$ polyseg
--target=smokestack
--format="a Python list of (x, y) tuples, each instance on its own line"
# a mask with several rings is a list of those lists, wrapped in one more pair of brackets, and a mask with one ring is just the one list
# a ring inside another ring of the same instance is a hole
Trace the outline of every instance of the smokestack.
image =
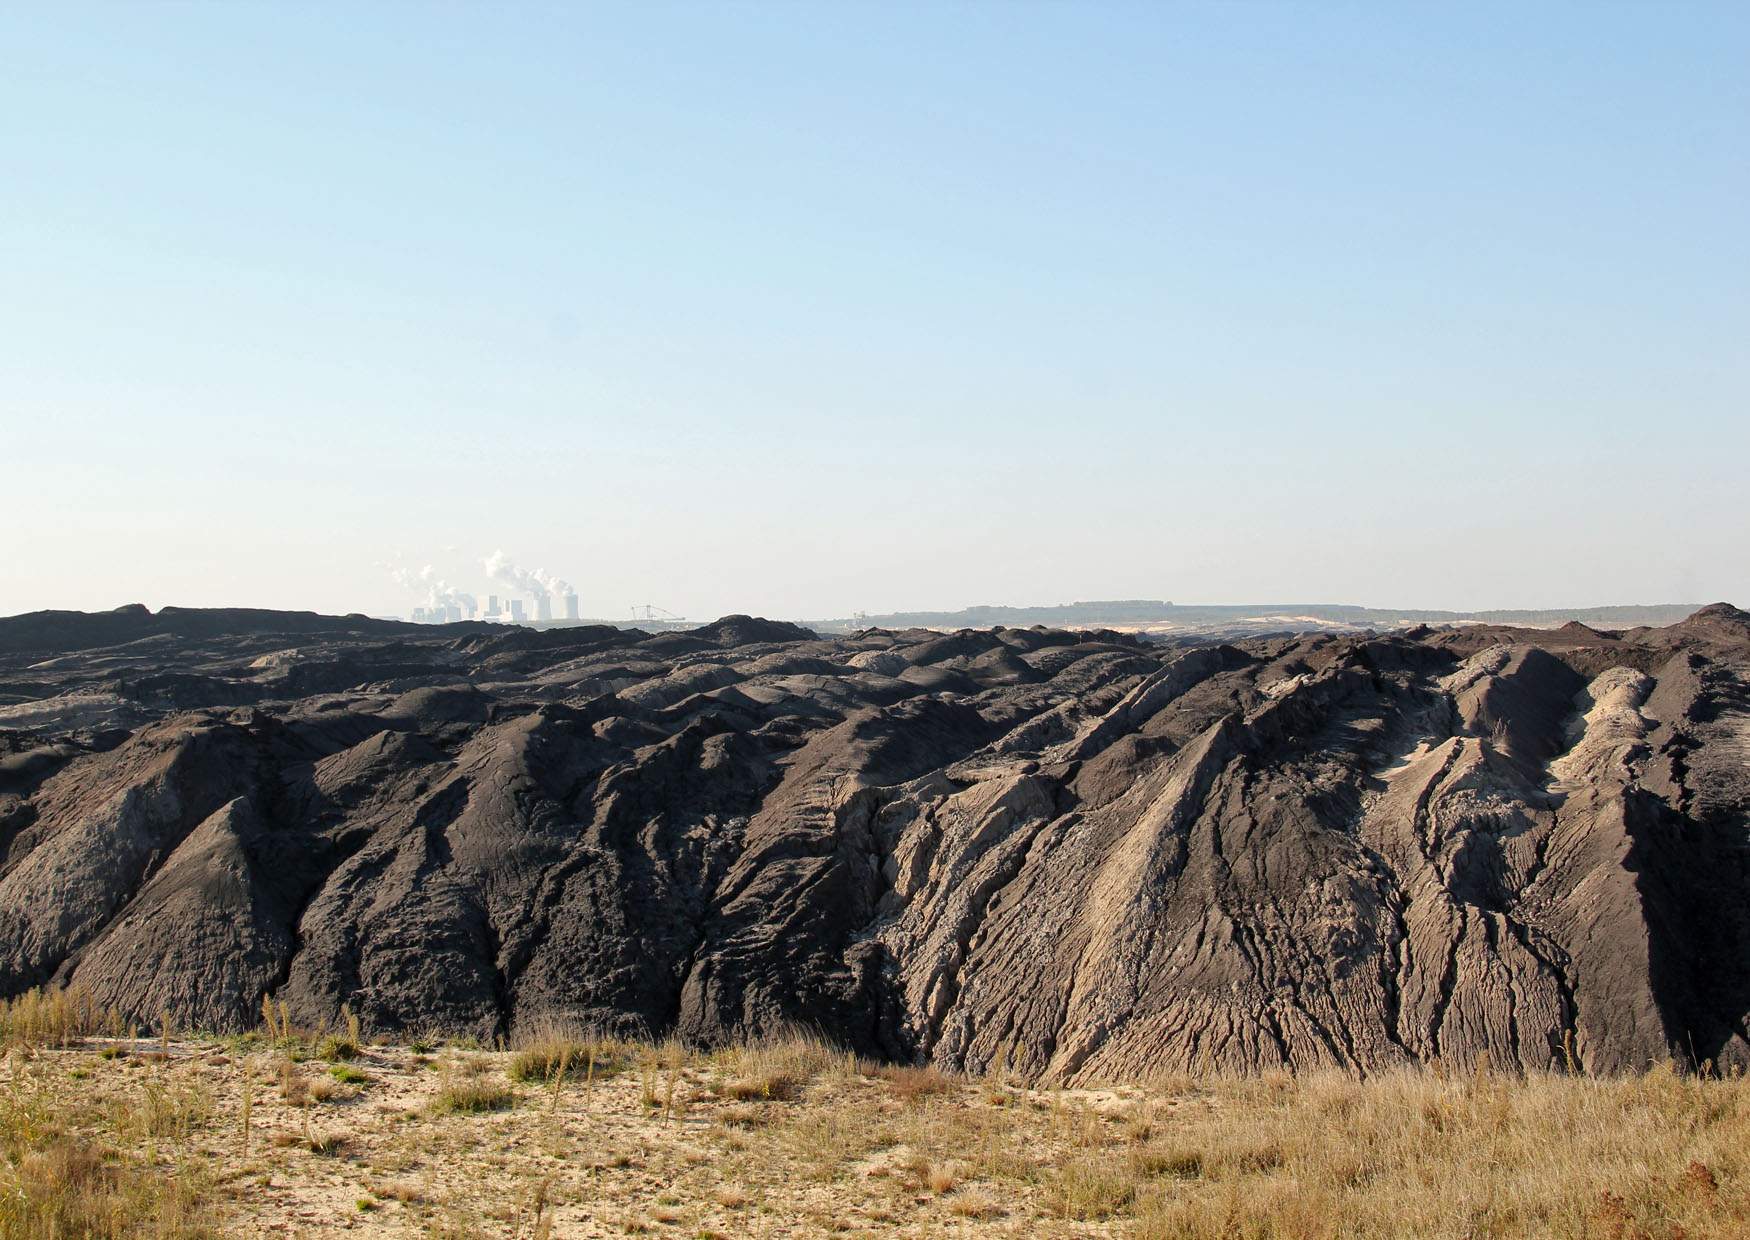
[(577, 594), (568, 592), (564, 595), (564, 613), (566, 619), (574, 621), (579, 619), (579, 607)]

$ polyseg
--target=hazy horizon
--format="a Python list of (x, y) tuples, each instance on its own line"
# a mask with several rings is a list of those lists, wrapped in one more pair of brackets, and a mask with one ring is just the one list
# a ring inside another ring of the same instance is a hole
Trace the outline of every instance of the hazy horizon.
[(1140, 597), (1203, 604), (1292, 601), (1457, 611), (1750, 600), (1750, 349), (1749, 9), (1739, 5), (1377, 7), (1224, 5), (471, 7), (75, 6), (0, 11), (0, 283), (1, 616), (47, 608), (246, 606), (408, 615), (436, 581), (484, 597), (493, 553), (574, 585), (582, 615), (620, 619), (645, 602), (696, 619), (741, 611), (791, 619)]
[[(1386, 603), (1357, 603), (1335, 598), (1297, 600), (1290, 598), (1247, 600), (1121, 600), (1117, 598), (1080, 598), (1076, 600), (963, 603), (917, 607), (888, 607), (862, 613), (873, 619), (890, 616), (952, 616), (985, 610), (1019, 610), (1023, 613), (1098, 607), (1112, 603), (1157, 602), (1181, 609), (1257, 609), (1260, 614), (1284, 614), (1273, 609), (1296, 607), (1311, 609), (1342, 609), (1350, 607), (1414, 615), (1450, 612), (1472, 616), (1510, 612), (1606, 612), (1610, 610), (1681, 610), (1686, 614), (1720, 603), (1737, 604), (1730, 600), (1658, 600), (1654, 602), (1570, 603), (1539, 607), (1478, 607), (1467, 609)], [(850, 611), (841, 616), (794, 616), (762, 610), (732, 609), (695, 616), (643, 616), (658, 621), (696, 621), (701, 624), (741, 614), (797, 623), (822, 623), (826, 621), (850, 621), (859, 615)], [(508, 598), (527, 598), (531, 596), (489, 590), (478, 594), (479, 609), (484, 610), (487, 597), (494, 594), (506, 608), (502, 614), (466, 614), (464, 621), (491, 619), (500, 623), (534, 623), (534, 610), (531, 604), (523, 621), (511, 621), (507, 607)], [(132, 600), (112, 607), (90, 607), (83, 609), (38, 609), (32, 610), (80, 610), (89, 614), (144, 605), (154, 613), (166, 607), (190, 607), (185, 603), (142, 603)], [(642, 618), (628, 615), (627, 611), (581, 612), (578, 621), (610, 621), (623, 624)], [(374, 619), (409, 619), (409, 612), (361, 612)], [(291, 612), (316, 612), (333, 616), (361, 613), (354, 609), (347, 612), (325, 612), (309, 607), (274, 608)], [(253, 603), (203, 603), (202, 607), (250, 609)], [(10, 619), (15, 615), (5, 611), (0, 619)], [(455, 623), (459, 621), (432, 621), (432, 623)]]

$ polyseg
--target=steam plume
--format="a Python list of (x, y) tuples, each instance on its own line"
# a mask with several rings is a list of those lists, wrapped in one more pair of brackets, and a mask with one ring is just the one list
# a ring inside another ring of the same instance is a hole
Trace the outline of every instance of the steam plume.
[(482, 567), (489, 577), (513, 590), (537, 597), (561, 597), (575, 592), (569, 583), (538, 568), (531, 570), (521, 568), (500, 551), (496, 551), (482, 562)]
[(427, 608), (455, 607), (467, 615), (472, 615), (477, 609), (477, 601), (474, 595), (454, 587), (438, 575), (434, 567), (428, 564), (416, 571), (400, 565), (385, 565), (395, 582), (415, 593), (424, 593)]

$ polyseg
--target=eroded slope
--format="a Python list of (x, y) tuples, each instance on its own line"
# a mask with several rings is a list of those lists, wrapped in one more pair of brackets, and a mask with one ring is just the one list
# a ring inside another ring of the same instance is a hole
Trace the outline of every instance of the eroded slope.
[(1073, 1081), (1167, 1068), (1382, 1067), (1408, 1061), (1627, 1068), (1666, 1058), (1744, 1063), (1750, 992), (1746, 810), (1750, 803), (1750, 616), (1721, 604), (1669, 630), (1463, 629), (1168, 648), (1117, 635), (1038, 630), (867, 632), (838, 640), (739, 616), (684, 634), (614, 630), (365, 632), (190, 627), (73, 654), (0, 654), (0, 901), (0, 993), (74, 981), (132, 1016), (217, 1028), (251, 1023), (266, 992), (307, 1021), (330, 1021), (343, 1002), (383, 1029), (464, 1028), (489, 1036), (557, 1012), (611, 1030), (719, 1041), (803, 1023), (870, 1054)]

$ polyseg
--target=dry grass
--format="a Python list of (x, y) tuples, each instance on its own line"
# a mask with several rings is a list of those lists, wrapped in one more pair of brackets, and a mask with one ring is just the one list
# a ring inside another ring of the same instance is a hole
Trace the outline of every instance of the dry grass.
[(310, 1080), (298, 1070), (293, 1060), (289, 1057), (281, 1057), (277, 1064), (278, 1088), (281, 1099), (290, 1105), (300, 1107), (307, 1105), (310, 1099)]
[(821, 1074), (845, 1068), (844, 1054), (818, 1038), (803, 1033), (764, 1040), (722, 1052), (717, 1058), (719, 1066), (728, 1073), (728, 1079), (719, 1083), (715, 1091), (722, 1097), (738, 1101), (762, 1101), (791, 1102), (801, 1099), (809, 1085)]
[(933, 1067), (891, 1066), (879, 1069), (879, 1075), (889, 1083), (895, 1096), (907, 1102), (916, 1102), (924, 1098), (950, 1092), (955, 1086), (949, 1077)]
[(202, 1084), (177, 1080), (165, 1081), (148, 1076), (130, 1098), (112, 1100), (109, 1107), (110, 1124), (115, 1134), (126, 1142), (151, 1138), (168, 1138), (185, 1141), (208, 1122), (214, 1108), (210, 1093)]
[(319, 1077), (309, 1081), (307, 1090), (309, 1101), (316, 1103), (325, 1103), (354, 1096), (357, 1092), (331, 1078)]
[(989, 1193), (979, 1190), (958, 1193), (949, 1203), (950, 1213), (958, 1217), (975, 1220), (989, 1219), (1000, 1216), (1003, 1212), (1000, 1206)]
[(516, 1104), (517, 1095), (514, 1089), (491, 1075), (487, 1062), (482, 1057), (472, 1057), (459, 1062), (446, 1064), (440, 1068), (438, 1089), (426, 1106), (427, 1114), (434, 1117), (478, 1114), (509, 1109)]
[(1362, 1082), (1330, 1074), (1160, 1081), (1103, 1089), (1046, 1090), (859, 1064), (812, 1038), (783, 1038), (702, 1055), (679, 1045), (597, 1047), (598, 1074), (573, 1066), (587, 1034), (550, 1030), (509, 1051), (446, 1052), (431, 1062), (404, 1049), (361, 1044), (356, 1067), (294, 1062), (277, 1008), (275, 1036), (244, 1045), (158, 1038), (106, 1059), (107, 1042), (79, 1045), (82, 1009), (39, 995), (16, 1024), (17, 1004), (7, 1005), (9, 1053), (0, 1058), (0, 1240), (253, 1234), (287, 1216), (306, 1220), (311, 1234), (424, 1235), (813, 1234), (1204, 1237), (1446, 1238), (1556, 1236), (1582, 1240), (1713, 1240), (1750, 1235), (1750, 1081), (1687, 1078), (1667, 1069), (1619, 1080), (1400, 1072)]
[(320, 1040), (315, 1049), (315, 1057), (332, 1063), (349, 1061), (356, 1059), (360, 1051), (360, 1047), (357, 1041), (340, 1035), (330, 1035)]
[(100, 1025), (99, 1015), (89, 994), (78, 988), (46, 991), (33, 989), (11, 1000), (0, 1000), (0, 1045), (25, 1048), (49, 1047), (64, 1048), (96, 1033)]
[(391, 1200), (407, 1206), (424, 1200), (425, 1194), (417, 1184), (404, 1180), (368, 1184), (368, 1191), (376, 1198), (387, 1201)]
[(0, 1088), (0, 1240), (58, 1240), (63, 1236), (100, 1240), (149, 1237), (159, 1240), (189, 1240), (218, 1234), (208, 1206), (205, 1177), (194, 1163), (161, 1156), (152, 1150), (163, 1139), (183, 1139), (206, 1118), (205, 1100), (188, 1089), (149, 1081), (137, 1108), (122, 1109), (66, 1093), (60, 1083), (42, 1071), (12, 1072)]
[(1050, 1173), (1043, 1200), (1048, 1214), (1057, 1218), (1080, 1221), (1107, 1219), (1125, 1210), (1136, 1198), (1142, 1178), (1135, 1164), (1097, 1152), (1072, 1157)]
[(1596, 1080), (1553, 1075), (1451, 1077), (1408, 1071), (1361, 1082), (1333, 1075), (1219, 1083), (1191, 1095), (1208, 1101), (1161, 1118), (1149, 1140), (1117, 1171), (1066, 1170), (1063, 1203), (1113, 1201), (1126, 1192), (1141, 1235), (1150, 1237), (1231, 1235), (1243, 1219), (1242, 1234), (1328, 1236), (1614, 1236), (1629, 1240), (1750, 1235), (1750, 1085), (1742, 1079), (1709, 1081), (1683, 1077), (1666, 1068), (1635, 1078)]
[(158, 1240), (184, 1240), (218, 1234), (202, 1212), (200, 1191), (193, 1176), (163, 1175), (106, 1157), (96, 1147), (77, 1140), (62, 1140), (26, 1154), (0, 1172), (0, 1238), (7, 1240), (54, 1240), (61, 1237), (88, 1237), (92, 1240), (131, 1240), (135, 1237), (154, 1237)]
[(559, 1080), (582, 1080), (588, 1083), (614, 1076), (628, 1068), (638, 1056), (639, 1048), (618, 1039), (604, 1037), (561, 1020), (547, 1019), (520, 1031), (513, 1043), (513, 1053), (507, 1071), (511, 1079), (522, 1083), (551, 1085)]

